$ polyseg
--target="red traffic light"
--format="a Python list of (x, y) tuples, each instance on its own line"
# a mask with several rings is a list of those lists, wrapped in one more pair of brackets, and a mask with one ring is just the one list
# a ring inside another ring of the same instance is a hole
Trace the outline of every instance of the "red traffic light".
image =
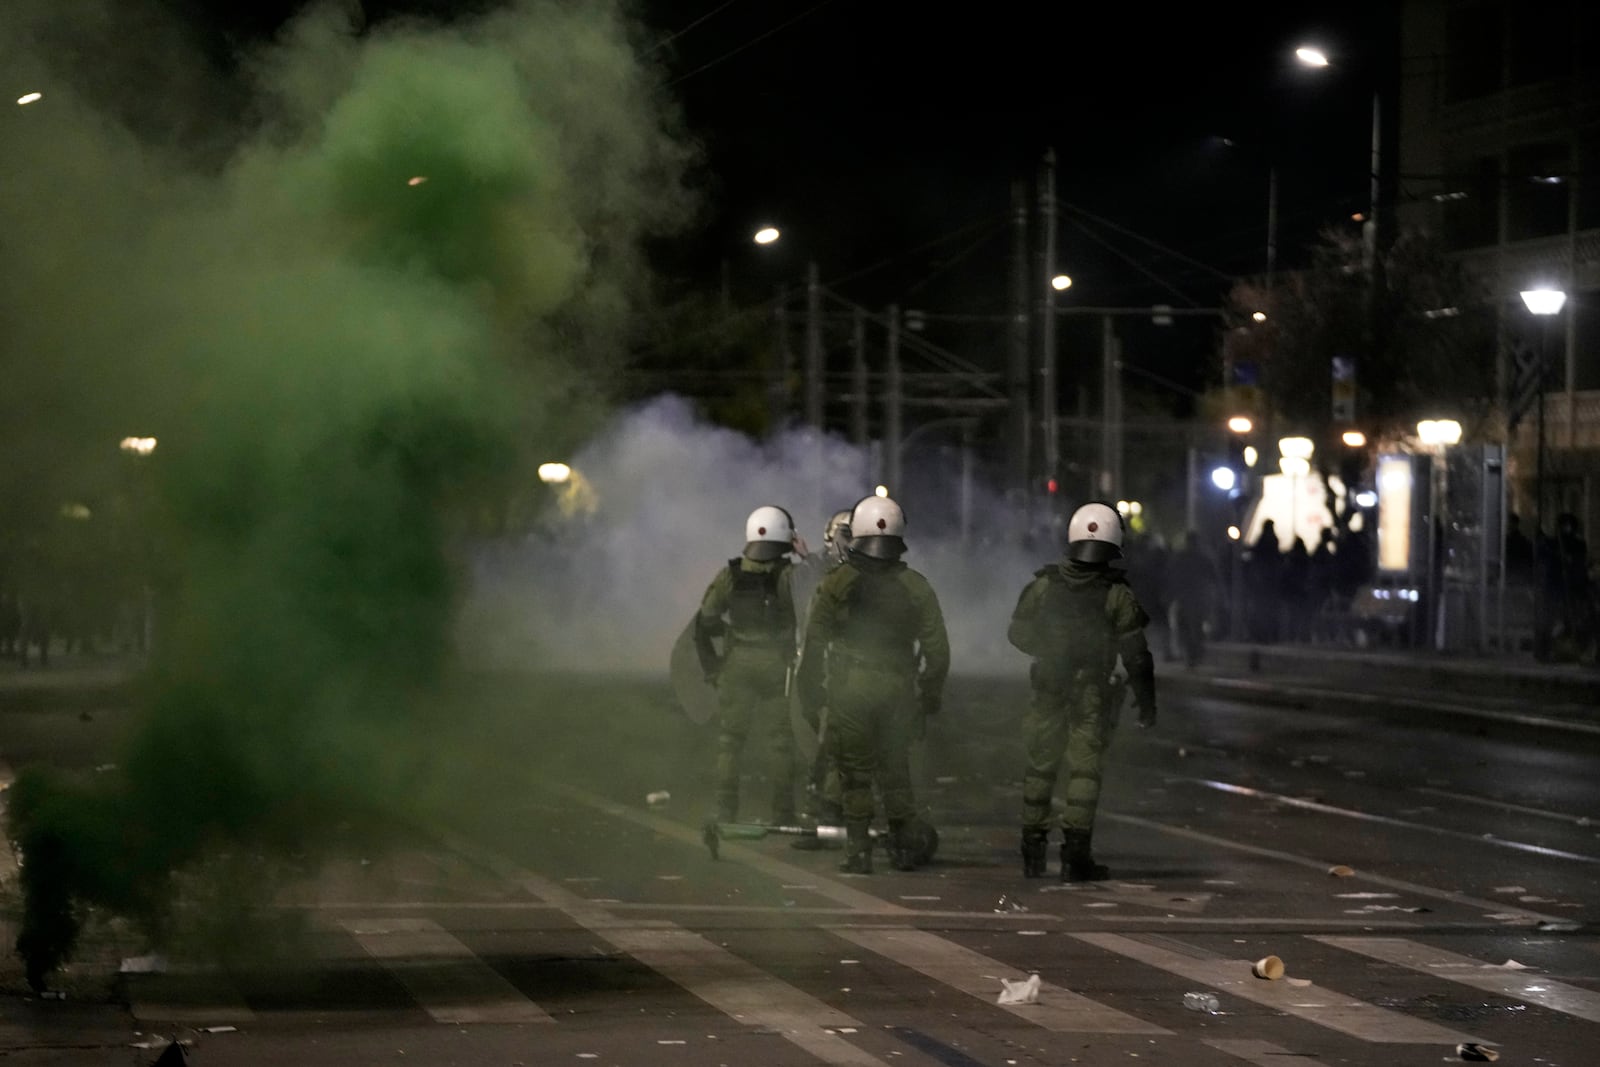
[(1048, 493), (1055, 494), (1059, 488), (1059, 483), (1053, 476), (1046, 481), (1045, 486)]

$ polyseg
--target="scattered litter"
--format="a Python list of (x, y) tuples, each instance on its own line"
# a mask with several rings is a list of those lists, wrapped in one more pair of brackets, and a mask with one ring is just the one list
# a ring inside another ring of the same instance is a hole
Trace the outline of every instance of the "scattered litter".
[(1490, 913), (1486, 915), (1486, 918), (1504, 922), (1518, 922), (1526, 920), (1529, 917), (1524, 913)]
[(585, 1052), (583, 1053), (578, 1053), (576, 1058), (585, 1059), (598, 1059), (599, 1057), (597, 1053)]
[(1286, 979), (1287, 984), (1294, 987), (1301, 988), (1309, 987), (1313, 983), (1310, 979), (1290, 977)]
[(1336, 865), (1329, 868), (1328, 875), (1335, 877), (1350, 877), (1355, 873), (1352, 867), (1344, 865)]
[(940, 776), (935, 779), (937, 784), (943, 785), (956, 784), (959, 780), (957, 776)]
[(860, 963), (860, 961), (856, 959), (843, 959), (839, 961), (841, 965), (856, 965)]
[(1411, 906), (1371, 904), (1355, 909), (1345, 909), (1345, 913), (1354, 915), (1389, 912), (1427, 913), (1432, 910), (1423, 906)]
[(1035, 972), (1026, 981), (1001, 980), (1003, 988), (996, 1003), (1003, 1005), (1024, 1004), (1037, 1004), (1040, 987), (1040, 976)]
[(154, 953), (146, 955), (125, 958), (121, 961), (120, 973), (127, 974), (158, 974), (167, 972), (168, 964), (164, 956), (158, 953)]
[(678, 1039), (658, 1039), (657, 1044), (660, 1045), (685, 1045), (687, 1044), (686, 1040)]
[(1274, 955), (1268, 955), (1256, 961), (1252, 966), (1252, 974), (1258, 978), (1271, 981), (1275, 981), (1283, 977), (1286, 968), (1281, 958)]
[(1044, 936), (1047, 932), (1043, 930), (1019, 930), (1017, 932), (1019, 936)]
[(1000, 914), (1027, 912), (1031, 909), (1006, 895), (1001, 895), (993, 911)]
[(1357, 900), (1380, 899), (1391, 899), (1398, 898), (1399, 894), (1395, 893), (1363, 891), (1365, 892), (1358, 892), (1335, 894), (1340, 899), (1353, 899)]
[(1518, 898), (1520, 903), (1540, 904), (1557, 902), (1555, 898), (1548, 898), (1535, 895), (1523, 895)]
[(1216, 994), (1208, 992), (1188, 992), (1183, 995), (1183, 1005), (1187, 1010), (1216, 1014), (1220, 1012), (1220, 1002)]
[(840, 1034), (853, 1034), (858, 1032), (858, 1029), (854, 1027), (841, 1027), (837, 1029)]
[(934, 895), (902, 895), (898, 898), (905, 901), (934, 902), (941, 900), (941, 897)]
[(1518, 971), (1530, 969), (1528, 965), (1521, 964), (1513, 959), (1508, 959), (1504, 964), (1482, 964), (1479, 969), (1497, 969), (1513, 971)]
[(658, 806), (667, 803), (671, 798), (671, 792), (664, 790), (650, 792), (646, 796), (646, 803), (650, 806)]
[(1553, 932), (1573, 932), (1581, 929), (1581, 923), (1543, 920), (1536, 925), (1537, 930)]
[(1477, 1043), (1460, 1043), (1456, 1049), (1457, 1054), (1463, 1061), (1492, 1062), (1498, 1060), (1499, 1054), (1497, 1050)]
[(210, 1034), (233, 1033), (238, 1032), (238, 1027), (230, 1025), (221, 1025), (217, 1026), (202, 1027), (200, 1032)]

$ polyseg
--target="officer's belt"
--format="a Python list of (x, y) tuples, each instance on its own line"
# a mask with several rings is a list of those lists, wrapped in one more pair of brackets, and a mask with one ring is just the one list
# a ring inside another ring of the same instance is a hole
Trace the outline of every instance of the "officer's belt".
[(833, 642), (828, 651), (830, 662), (837, 660), (845, 664), (884, 670), (909, 671), (915, 668), (915, 653), (910, 649), (899, 650), (883, 649), (866, 649)]

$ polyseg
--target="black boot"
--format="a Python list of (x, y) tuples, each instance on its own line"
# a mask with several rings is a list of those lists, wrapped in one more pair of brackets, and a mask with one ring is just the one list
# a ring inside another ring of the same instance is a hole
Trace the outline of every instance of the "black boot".
[(847, 823), (846, 857), (839, 865), (840, 872), (850, 874), (872, 874), (872, 842), (868, 822), (851, 821)]
[(1065, 830), (1065, 839), (1061, 848), (1061, 864), (1060, 881), (1065, 882), (1098, 881), (1107, 879), (1110, 873), (1107, 867), (1094, 861), (1091, 850), (1092, 831), (1076, 830)]
[(904, 823), (892, 823), (889, 828), (889, 835), (887, 843), (887, 851), (891, 866), (897, 871), (912, 871), (918, 868), (916, 852)]
[(1030, 828), (1023, 828), (1021, 840), (1021, 850), (1023, 874), (1026, 878), (1044, 877), (1047, 872), (1048, 831)]

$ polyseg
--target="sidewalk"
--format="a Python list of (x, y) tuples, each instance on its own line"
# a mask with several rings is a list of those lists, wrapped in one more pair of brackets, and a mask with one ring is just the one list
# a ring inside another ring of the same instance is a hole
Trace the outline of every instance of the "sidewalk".
[(69, 656), (53, 656), (49, 666), (40, 666), (36, 658), (25, 669), (11, 656), (0, 661), (0, 711), (45, 703), (53, 706), (122, 699), (130, 693), (133, 680), (142, 666), (142, 660), (137, 657), (77, 654)]
[(1475, 709), (1530, 722), (1545, 720), (1592, 725), (1600, 732), (1600, 669), (1572, 664), (1539, 664), (1523, 658), (1472, 657), (1412, 651), (1362, 651), (1332, 646), (1217, 643), (1208, 647), (1205, 662), (1193, 673), (1181, 664), (1162, 663), (1158, 667), (1164, 683), (1199, 686), (1232, 697), (1260, 696), (1313, 701), (1390, 701), (1397, 706), (1449, 712)]

